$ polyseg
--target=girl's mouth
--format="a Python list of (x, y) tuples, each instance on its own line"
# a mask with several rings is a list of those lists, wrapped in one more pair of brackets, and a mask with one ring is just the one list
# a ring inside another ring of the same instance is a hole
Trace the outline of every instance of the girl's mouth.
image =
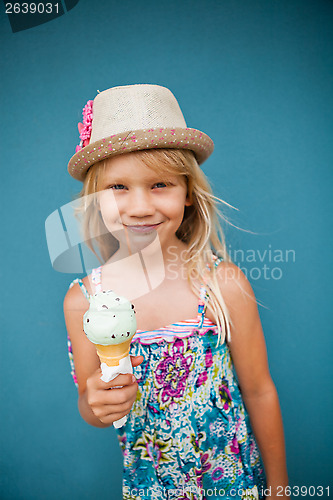
[(162, 223), (156, 223), (158, 224), (147, 225), (149, 224), (142, 225), (144, 224), (134, 225), (124, 225), (126, 229), (132, 232), (139, 233), (148, 233), (153, 231), (157, 229), (157, 227)]

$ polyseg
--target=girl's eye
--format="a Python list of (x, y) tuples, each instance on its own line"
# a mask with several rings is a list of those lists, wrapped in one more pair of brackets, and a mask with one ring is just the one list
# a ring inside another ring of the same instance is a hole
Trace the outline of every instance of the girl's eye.
[(127, 188), (122, 184), (114, 184), (116, 185), (112, 185), (108, 188), (110, 189), (117, 190), (123, 190)]
[(154, 183), (154, 187), (159, 188), (163, 188), (167, 186), (168, 185), (164, 182), (159, 182), (155, 184)]

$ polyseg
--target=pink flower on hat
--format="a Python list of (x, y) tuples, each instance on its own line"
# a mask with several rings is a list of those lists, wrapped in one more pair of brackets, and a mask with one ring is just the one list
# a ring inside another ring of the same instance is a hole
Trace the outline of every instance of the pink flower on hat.
[(76, 148), (76, 152), (80, 151), (84, 147), (88, 145), (90, 140), (92, 130), (93, 110), (93, 101), (89, 100), (83, 109), (83, 123), (78, 123), (78, 128), (80, 135), (81, 142)]

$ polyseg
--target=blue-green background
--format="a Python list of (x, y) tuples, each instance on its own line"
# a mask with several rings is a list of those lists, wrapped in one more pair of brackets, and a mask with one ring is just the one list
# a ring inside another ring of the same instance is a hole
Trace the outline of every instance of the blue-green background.
[(276, 263), (269, 260), (239, 263), (243, 269), (280, 267), (282, 279), (250, 278), (258, 300), (265, 306), (259, 309), (266, 337), (271, 370), (279, 392), (284, 420), (290, 481), (292, 485), (332, 486), (332, 323), (330, 302), (332, 287), (332, 107), (333, 53), (332, 48), (333, 2), (328, 0), (193, 0), (143, 1), (81, 0), (75, 8), (58, 19), (13, 35), (2, 3), (0, 7), (1, 85), (0, 123), (1, 161), (1, 356), (1, 424), (0, 429), (1, 499), (43, 500), (121, 498), (121, 459), (113, 429), (102, 430), (89, 427), (78, 415), (76, 390), (70, 378), (62, 303), (68, 284), (76, 276), (54, 272), (50, 263), (43, 225), (50, 212), (71, 201), (81, 186), (67, 174), (66, 165), (78, 142), (77, 123), (86, 100), (94, 98), (97, 90), (132, 83), (157, 83), (169, 87), (176, 95), (189, 125), (203, 130), (213, 138), (217, 149), (203, 167), (218, 195), (240, 210), (226, 212), (233, 224), (243, 229), (227, 228), (228, 243), (234, 249), (295, 251), (295, 261)]

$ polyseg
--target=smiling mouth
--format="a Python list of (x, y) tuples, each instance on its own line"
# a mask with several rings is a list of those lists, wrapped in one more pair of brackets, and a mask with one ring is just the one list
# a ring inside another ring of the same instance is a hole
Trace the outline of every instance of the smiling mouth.
[(155, 224), (147, 225), (149, 224), (130, 225), (124, 225), (125, 228), (130, 231), (137, 233), (148, 233), (153, 231), (162, 223), (159, 223)]

